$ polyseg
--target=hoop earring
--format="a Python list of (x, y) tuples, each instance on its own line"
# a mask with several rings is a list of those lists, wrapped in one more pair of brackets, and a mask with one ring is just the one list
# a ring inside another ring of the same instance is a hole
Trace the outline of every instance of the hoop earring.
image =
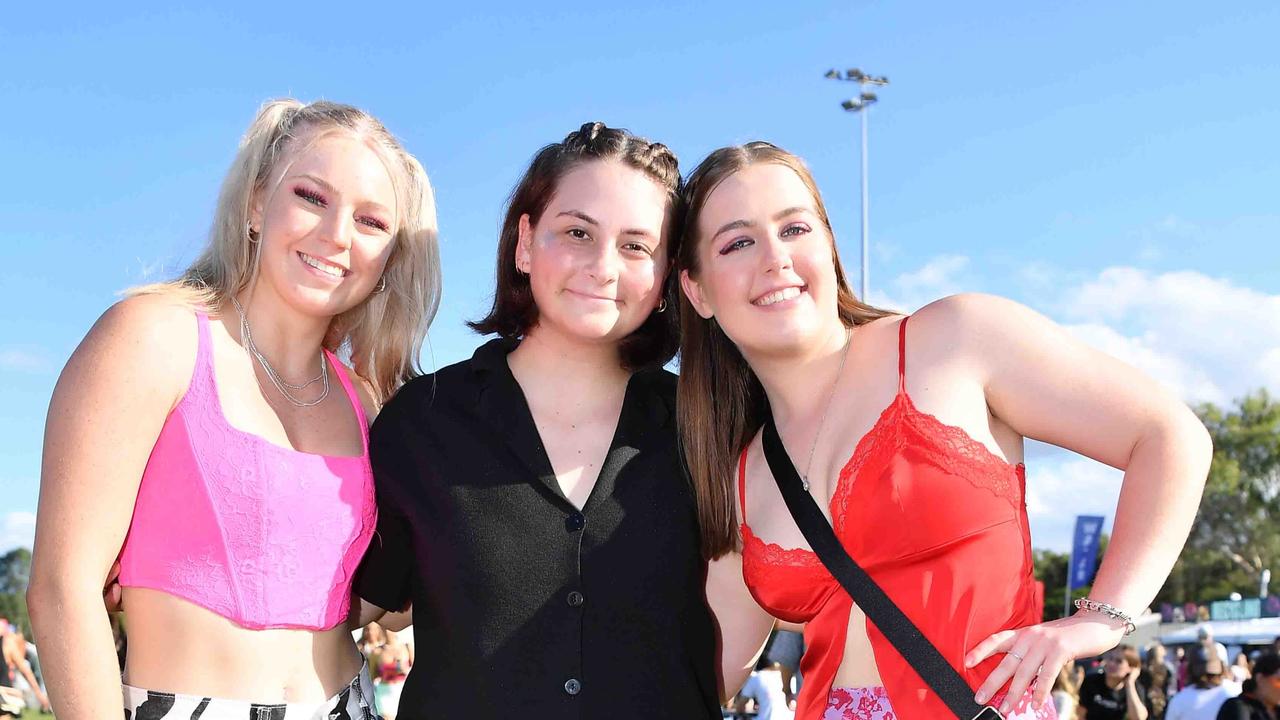
[(246, 237), (248, 241), (253, 244), (256, 244), (258, 241), (253, 230), (251, 221), (246, 221)]
[(378, 283), (372, 291), (373, 294), (379, 294), (385, 291), (387, 286), (386, 283), (385, 274), (379, 278)]
[(667, 307), (667, 302), (665, 296), (660, 301), (660, 302), (656, 310), (657, 313), (662, 313), (666, 311)]

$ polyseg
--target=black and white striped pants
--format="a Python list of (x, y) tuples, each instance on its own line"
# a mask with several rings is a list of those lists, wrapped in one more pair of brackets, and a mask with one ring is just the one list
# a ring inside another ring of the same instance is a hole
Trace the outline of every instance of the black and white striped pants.
[(322, 703), (261, 704), (246, 701), (204, 697), (148, 690), (124, 685), (124, 720), (380, 720), (376, 713), (373, 686), (365, 665), (346, 687)]

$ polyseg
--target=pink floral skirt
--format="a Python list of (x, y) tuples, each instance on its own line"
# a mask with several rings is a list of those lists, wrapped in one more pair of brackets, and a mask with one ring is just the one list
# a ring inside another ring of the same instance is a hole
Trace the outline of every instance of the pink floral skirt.
[[(892, 708), (885, 687), (870, 687), (868, 688), (832, 688), (827, 705), (821, 720), (899, 720)], [(1032, 696), (1029, 691), (1014, 707), (1011, 713), (1006, 716), (1006, 720), (1058, 720), (1055, 708), (1052, 702), (1046, 702), (1041, 708), (1036, 708), (1032, 702)], [(1003, 700), (1004, 696), (998, 696), (992, 700), (992, 705), (998, 707)]]

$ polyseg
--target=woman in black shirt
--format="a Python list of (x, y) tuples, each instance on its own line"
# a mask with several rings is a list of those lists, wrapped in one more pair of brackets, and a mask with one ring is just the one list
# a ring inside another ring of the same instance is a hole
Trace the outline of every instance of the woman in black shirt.
[(678, 345), (672, 273), (680, 180), (675, 156), (662, 146), (594, 122), (540, 151), (513, 193), (501, 232), (494, 306), (473, 329), (498, 336), (465, 361), (409, 382), (380, 413), (370, 437), (380, 513), (378, 529), (356, 585), (364, 600), (392, 611), (412, 602), (419, 659), (404, 685), (398, 718), (718, 718), (714, 630), (703, 592), (704, 573), (693, 493), (684, 475), (675, 430), (675, 376), (661, 369)]
[(1227, 700), (1221, 707), (1217, 715), (1217, 720), (1276, 720), (1275, 710), (1280, 703), (1280, 657), (1271, 652), (1258, 657), (1252, 668), (1252, 677), (1244, 682), (1241, 695)]
[(1122, 643), (1103, 655), (1103, 673), (1087, 675), (1079, 690), (1080, 707), (1084, 720), (1148, 720), (1150, 713), (1145, 701), (1145, 692), (1138, 680), (1141, 668), (1141, 660), (1135, 648)]

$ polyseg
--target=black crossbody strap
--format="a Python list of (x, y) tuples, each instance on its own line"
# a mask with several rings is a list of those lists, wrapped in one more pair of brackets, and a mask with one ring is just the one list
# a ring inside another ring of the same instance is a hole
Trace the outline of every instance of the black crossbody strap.
[(979, 706), (973, 699), (974, 692), (963, 678), (913, 623), (844, 549), (813, 497), (803, 489), (801, 480), (779, 437), (770, 413), (763, 426), (762, 439), (764, 453), (770, 469), (793, 518), (817, 556), (859, 606), (924, 681), (960, 720), (1001, 718), (995, 708)]

